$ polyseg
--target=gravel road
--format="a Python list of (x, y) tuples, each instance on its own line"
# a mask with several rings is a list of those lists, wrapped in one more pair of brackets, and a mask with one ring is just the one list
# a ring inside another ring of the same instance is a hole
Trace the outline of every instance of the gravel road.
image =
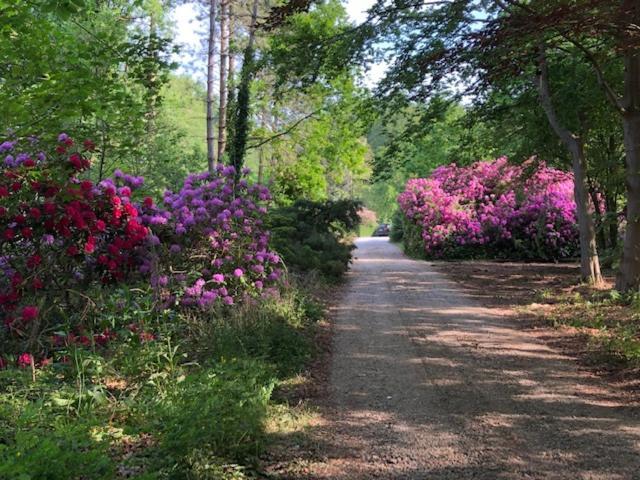
[(310, 479), (416, 479), (435, 480), (496, 479), (595, 480), (640, 479), (640, 408), (637, 402), (580, 368), (572, 361), (538, 339), (535, 332), (523, 330), (498, 310), (484, 308), (441, 273), (436, 272), (427, 262), (410, 260), (384, 238), (359, 238), (355, 261), (342, 302), (336, 310), (336, 323), (326, 420), (316, 431), (317, 448), (323, 458), (312, 465)]

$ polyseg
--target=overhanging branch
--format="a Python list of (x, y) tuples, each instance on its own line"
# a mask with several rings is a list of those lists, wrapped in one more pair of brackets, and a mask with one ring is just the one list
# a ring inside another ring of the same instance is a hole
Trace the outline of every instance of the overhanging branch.
[(306, 120), (314, 116), (322, 110), (321, 108), (310, 113), (299, 119), (288, 127), (288, 128), (261, 141), (255, 144), (247, 146), (247, 149), (251, 149), (258, 148), (278, 138), (286, 135), (290, 133), (298, 127), (302, 123)]

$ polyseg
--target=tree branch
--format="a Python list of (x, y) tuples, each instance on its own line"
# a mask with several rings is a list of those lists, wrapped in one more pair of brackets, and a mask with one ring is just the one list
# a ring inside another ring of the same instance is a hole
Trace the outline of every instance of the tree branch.
[(319, 109), (310, 113), (299, 119), (291, 125), (286, 129), (274, 135), (255, 144), (247, 146), (247, 149), (251, 149), (258, 148), (278, 138), (286, 135), (290, 133), (294, 130), (303, 122), (319, 113), (323, 109)]
[[(602, 69), (599, 63), (591, 51), (578, 41), (561, 30), (556, 30), (559, 36), (576, 47), (579, 51), (583, 53), (586, 59), (592, 66), (596, 75), (598, 83), (604, 91), (606, 96), (609, 101), (619, 113), (624, 113), (625, 109), (619, 96), (614, 91), (611, 86), (606, 80)], [(510, 5), (525, 11), (531, 15), (538, 13), (528, 6), (513, 0), (503, 0)], [(502, 0), (494, 0), (496, 4), (505, 10), (507, 9)]]
[(596, 75), (598, 83), (604, 91), (607, 98), (610, 102), (620, 113), (624, 113), (625, 109), (618, 95), (614, 92), (612, 88), (605, 78), (604, 73), (597, 60), (591, 51), (575, 39), (572, 39), (565, 35), (561, 34), (564, 38), (572, 44), (582, 52), (587, 60), (592, 66)]
[(539, 45), (538, 68), (535, 79), (539, 95), (541, 105), (545, 112), (549, 122), (552, 128), (569, 149), (577, 140), (573, 134), (565, 127), (561, 123), (552, 102), (551, 94), (549, 84), (549, 74), (546, 56), (546, 47), (543, 45)]

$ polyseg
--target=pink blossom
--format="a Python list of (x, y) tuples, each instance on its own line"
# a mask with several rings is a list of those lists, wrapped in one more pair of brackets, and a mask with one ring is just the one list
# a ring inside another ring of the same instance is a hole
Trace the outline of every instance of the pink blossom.
[(25, 368), (30, 367), (33, 362), (33, 356), (29, 353), (23, 353), (18, 357), (17, 362), (17, 364), (19, 368)]

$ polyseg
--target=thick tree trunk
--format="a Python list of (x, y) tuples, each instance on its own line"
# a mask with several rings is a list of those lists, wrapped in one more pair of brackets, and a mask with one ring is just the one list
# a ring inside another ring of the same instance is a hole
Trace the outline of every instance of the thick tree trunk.
[(603, 280), (601, 275), (600, 266), (597, 250), (596, 237), (593, 220), (589, 211), (589, 192), (587, 183), (585, 166), (586, 164), (582, 140), (564, 127), (561, 123), (553, 105), (549, 83), (549, 75), (545, 49), (544, 45), (541, 45), (538, 61), (539, 70), (536, 79), (540, 102), (551, 126), (572, 156), (572, 168), (574, 176), (574, 193), (576, 205), (576, 213), (578, 222), (580, 243), (581, 275), (583, 280), (593, 284), (601, 284)]
[(610, 99), (622, 114), (626, 163), (626, 188), (627, 194), (626, 217), (627, 222), (625, 232), (620, 270), (616, 282), (616, 288), (620, 291), (638, 291), (640, 287), (640, 48), (633, 46), (637, 32), (637, 26), (640, 22), (640, 4), (635, 0), (623, 0), (622, 5), (628, 27), (621, 39), (621, 46), (626, 49), (624, 53), (625, 72), (624, 77), (624, 97), (619, 101), (610, 95)]
[(221, 0), (220, 3), (220, 64), (219, 101), (218, 130), (218, 158), (221, 162), (226, 149), (226, 144), (227, 100), (228, 90), (227, 81), (229, 57), (229, 0)]
[(216, 0), (210, 0), (209, 13), (208, 62), (207, 65), (207, 109), (206, 128), (207, 150), (207, 160), (209, 172), (213, 172), (216, 163), (215, 150), (214, 123), (214, 104), (215, 98), (214, 89), (215, 85), (214, 80), (215, 50), (216, 10)]
[(620, 269), (616, 282), (616, 288), (620, 291), (637, 291), (640, 286), (640, 110), (625, 113), (623, 122), (624, 130), (626, 157), (626, 186), (627, 190), (626, 225)]

